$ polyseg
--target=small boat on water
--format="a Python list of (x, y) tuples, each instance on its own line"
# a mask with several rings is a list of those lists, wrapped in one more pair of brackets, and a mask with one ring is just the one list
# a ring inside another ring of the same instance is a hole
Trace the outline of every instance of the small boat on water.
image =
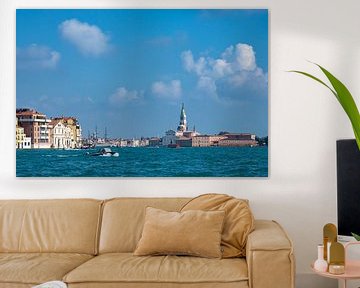
[(84, 144), (79, 148), (82, 149), (91, 149), (95, 147), (94, 145), (90, 144)]
[(119, 157), (119, 153), (118, 152), (114, 152), (109, 148), (103, 148), (98, 151), (94, 153), (90, 153), (88, 151), (86, 154), (90, 156), (94, 156), (111, 157)]

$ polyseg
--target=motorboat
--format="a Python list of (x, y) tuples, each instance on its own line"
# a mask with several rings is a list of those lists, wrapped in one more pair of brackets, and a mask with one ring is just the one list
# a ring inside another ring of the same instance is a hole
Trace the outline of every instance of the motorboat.
[(91, 149), (95, 147), (93, 144), (84, 144), (79, 148), (82, 149)]
[(94, 156), (111, 157), (119, 157), (119, 153), (118, 152), (114, 152), (109, 148), (103, 148), (98, 151), (94, 153), (90, 153), (88, 151), (86, 154), (90, 156)]

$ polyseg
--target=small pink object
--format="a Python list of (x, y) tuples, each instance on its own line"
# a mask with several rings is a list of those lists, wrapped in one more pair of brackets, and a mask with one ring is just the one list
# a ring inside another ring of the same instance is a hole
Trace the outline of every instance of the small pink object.
[(346, 288), (348, 280), (351, 280), (360, 279), (360, 260), (349, 260), (347, 256), (347, 251), (349, 246), (356, 245), (360, 245), (360, 241), (356, 242), (350, 242), (345, 245), (345, 273), (336, 275), (337, 274), (332, 274), (328, 272), (321, 272), (315, 269), (315, 262), (311, 267), (315, 273), (321, 276), (334, 279), (343, 280), (343, 286), (340, 286)]

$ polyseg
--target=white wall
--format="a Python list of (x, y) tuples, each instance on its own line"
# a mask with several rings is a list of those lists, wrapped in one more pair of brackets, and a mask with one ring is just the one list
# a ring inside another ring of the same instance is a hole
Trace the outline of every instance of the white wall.
[[(297, 261), (298, 287), (336, 287), (334, 282), (327, 283), (312, 274), (308, 264), (316, 257), (316, 246), (321, 240), (322, 226), (328, 222), (336, 222), (336, 182), (335, 139), (353, 137), (349, 122), (332, 95), (325, 89), (303, 77), (285, 72), (290, 69), (300, 69), (317, 72), (306, 60), (316, 61), (326, 67), (346, 83), (360, 103), (360, 38), (359, 34), (360, 20), (359, 14), (360, 4), (358, 0), (337, 1), (319, 0), (270, 0), (266, 1), (238, 0), (209, 0), (205, 1), (185, 0), (162, 1), (158, 0), (76, 0), (2, 0), (0, 4), (0, 120), (2, 124), (0, 144), (0, 198), (49, 198), (82, 197), (107, 198), (117, 196), (192, 196), (208, 192), (220, 192), (250, 199), (256, 217), (278, 220), (287, 230), (294, 242)], [(15, 8), (36, 7), (84, 7), (88, 8), (121, 7), (195, 7), (200, 7), (225, 8), (269, 8), (270, 16), (269, 42), (270, 84), (269, 118), (270, 138), (270, 176), (266, 179), (70, 179), (15, 179), (15, 151), (14, 146), (15, 128)]]

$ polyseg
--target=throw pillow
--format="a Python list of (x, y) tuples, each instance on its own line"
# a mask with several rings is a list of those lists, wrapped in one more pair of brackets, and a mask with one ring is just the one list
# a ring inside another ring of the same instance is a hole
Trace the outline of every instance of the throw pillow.
[(221, 258), (221, 235), (225, 213), (224, 211), (197, 211), (191, 210), (183, 212), (170, 212), (150, 207), (146, 208), (145, 220), (141, 237), (133, 254), (138, 256), (151, 255), (189, 255), (210, 258)]
[(225, 217), (221, 243), (222, 251), (222, 258), (243, 257), (246, 255), (246, 243), (248, 234), (254, 230), (254, 218), (248, 204), (248, 200), (241, 200), (225, 194), (203, 194), (191, 200), (182, 207), (181, 211), (196, 210), (202, 210), (213, 211), (222, 210), (226, 212)]

